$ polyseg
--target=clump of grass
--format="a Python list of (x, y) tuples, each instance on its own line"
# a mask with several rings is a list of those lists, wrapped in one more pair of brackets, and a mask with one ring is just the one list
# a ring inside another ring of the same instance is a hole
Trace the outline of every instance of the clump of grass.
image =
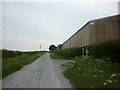
[(89, 57), (85, 58), (79, 58), (73, 62), (69, 63), (70, 64), (61, 65), (67, 67), (67, 69), (64, 73), (64, 76), (69, 79), (72, 85), (77, 88), (120, 88), (120, 84), (119, 86), (120, 80), (120, 63), (113, 63), (109, 60), (96, 59), (94, 58)]
[(43, 52), (37, 52), (31, 55), (32, 54), (25, 54), (24, 52), (24, 54), (12, 57), (6, 57), (2, 58), (2, 78), (4, 78), (10, 74), (11, 74), (19, 70), (25, 65), (29, 64), (34, 61), (39, 57), (43, 55), (45, 53)]
[(61, 56), (55, 53), (50, 53), (50, 57), (53, 59), (61, 59), (68, 60), (68, 58), (66, 57)]

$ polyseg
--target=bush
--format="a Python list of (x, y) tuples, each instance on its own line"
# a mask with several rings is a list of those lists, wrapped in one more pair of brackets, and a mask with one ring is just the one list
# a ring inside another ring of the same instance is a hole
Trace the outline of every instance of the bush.
[(54, 51), (58, 49), (57, 48), (55, 45), (50, 45), (49, 48), (50, 51)]
[(88, 46), (88, 52), (90, 53), (87, 53), (91, 56), (99, 58), (105, 57), (109, 58), (114, 62), (118, 61), (117, 62), (119, 61), (120, 63), (120, 40), (111, 40), (113, 41), (109, 41), (97, 44), (91, 45)]
[(69, 48), (67, 49), (66, 49), (54, 51), (54, 53), (56, 53), (62, 56), (66, 57), (73, 58), (77, 57), (82, 56), (82, 48)]

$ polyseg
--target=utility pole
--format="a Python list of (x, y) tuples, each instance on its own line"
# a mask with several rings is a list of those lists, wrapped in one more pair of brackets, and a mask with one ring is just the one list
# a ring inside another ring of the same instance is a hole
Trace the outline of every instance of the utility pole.
[(40, 45), (40, 52), (41, 50), (41, 43)]

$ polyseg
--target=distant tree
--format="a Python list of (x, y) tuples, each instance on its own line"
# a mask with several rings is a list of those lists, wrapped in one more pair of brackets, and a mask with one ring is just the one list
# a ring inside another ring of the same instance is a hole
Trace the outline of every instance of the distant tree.
[(50, 45), (49, 49), (50, 51), (54, 51), (58, 49), (57, 48), (55, 45)]

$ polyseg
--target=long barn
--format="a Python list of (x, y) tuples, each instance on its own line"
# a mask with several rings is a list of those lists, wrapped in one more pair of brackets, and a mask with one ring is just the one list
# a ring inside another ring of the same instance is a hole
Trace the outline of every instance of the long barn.
[(66, 41), (63, 44), (63, 49), (75, 47), (85, 47), (90, 44), (98, 43), (110, 40), (115, 40), (120, 39), (120, 14), (117, 15), (108, 17), (94, 20), (92, 20), (87, 23), (73, 35)]

